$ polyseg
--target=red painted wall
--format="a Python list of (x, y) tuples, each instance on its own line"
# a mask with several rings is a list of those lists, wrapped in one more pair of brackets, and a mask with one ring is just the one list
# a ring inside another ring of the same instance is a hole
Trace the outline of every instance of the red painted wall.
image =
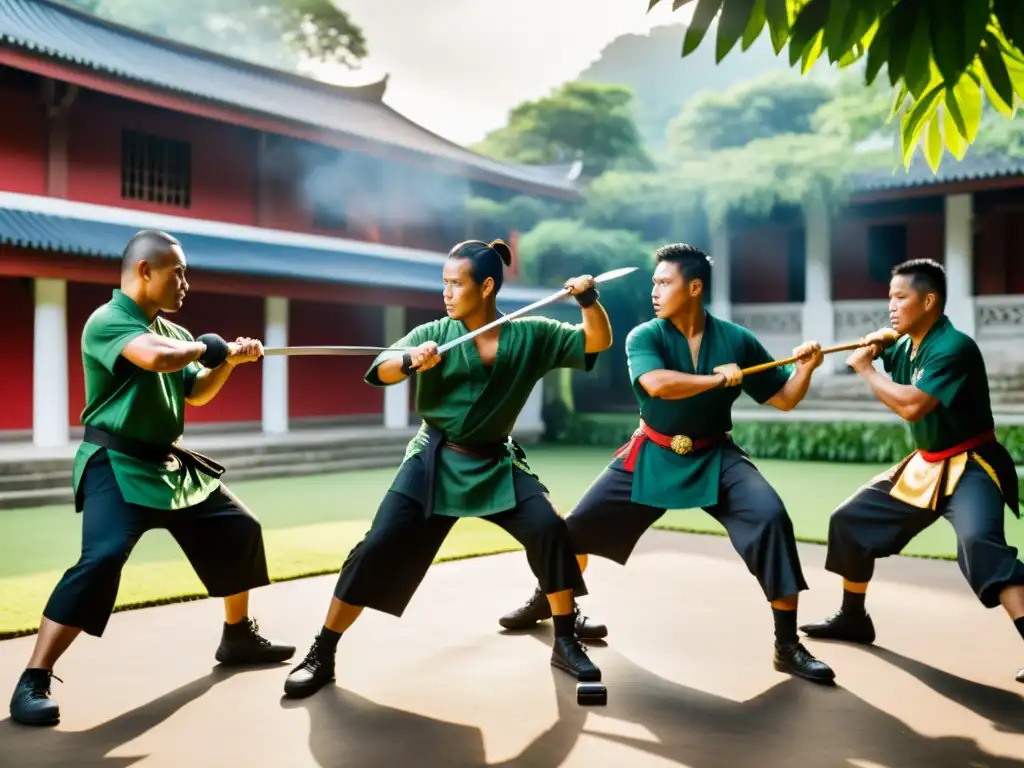
[[(185, 327), (196, 336), (206, 332), (215, 332), (230, 340), (243, 335), (261, 337), (264, 329), (263, 300), (256, 297), (219, 295), (193, 292), (189, 294), (181, 312), (167, 316), (170, 320)], [(81, 352), (81, 332), (87, 319), (96, 308), (110, 299), (113, 285), (70, 283), (68, 289), (69, 424), (78, 427), (85, 399)], [(202, 407), (187, 406), (186, 423), (257, 421), (261, 420), (261, 365), (257, 363), (236, 368), (222, 392), (210, 403)]]
[(734, 233), (730, 242), (730, 273), (732, 301), (739, 303), (761, 303), (788, 302), (787, 239), (791, 227), (777, 226), (766, 226)]
[(833, 222), (832, 237), (833, 297), (837, 300), (856, 300), (883, 299), (887, 297), (888, 281), (877, 283), (870, 279), (868, 251), (868, 231), (871, 226), (905, 223), (907, 227), (907, 258), (929, 258), (944, 263), (944, 218), (941, 213), (933, 214), (918, 214), (860, 219), (846, 218)]
[[(308, 357), (297, 356), (289, 358), (289, 418), (301, 418), (381, 413), (383, 408), (383, 391), (363, 383), (363, 377), (371, 360), (365, 357)], [(338, 344), (379, 345), (383, 343), (383, 310), (379, 307), (333, 304), (324, 302), (292, 301), (289, 305), (289, 344), (294, 345), (334, 345)]]
[[(250, 130), (143, 105), (85, 90), (81, 93), (72, 110), (69, 143), (69, 199), (99, 204), (244, 224), (256, 224), (256, 133)], [(192, 186), (191, 207), (187, 209), (121, 198), (121, 132), (124, 127), (192, 143)]]
[(0, 278), (0, 325), (3, 329), (5, 363), (0, 381), (0, 430), (31, 430), (32, 424), (34, 299), (32, 281), (15, 278)]
[(47, 123), (39, 91), (33, 89), (34, 82), (12, 76), (9, 70), (0, 69), (0, 100), (3, 116), (0, 120), (0, 190), (39, 195), (46, 194), (46, 170), (48, 139)]
[(975, 293), (979, 295), (1024, 294), (1024, 259), (1020, 259), (1020, 243), (1024, 241), (1024, 194), (1011, 195), (989, 195), (985, 201), (978, 200), (975, 207), (974, 238)]

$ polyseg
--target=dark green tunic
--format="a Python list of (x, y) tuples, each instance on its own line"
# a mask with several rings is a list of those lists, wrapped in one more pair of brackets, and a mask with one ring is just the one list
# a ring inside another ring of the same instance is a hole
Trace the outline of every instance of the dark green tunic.
[[(83, 425), (96, 427), (110, 433), (151, 443), (169, 445), (180, 438), (184, 430), (185, 399), (190, 393), (201, 368), (196, 362), (175, 373), (156, 373), (137, 368), (120, 354), (134, 338), (149, 333), (185, 341), (194, 341), (193, 336), (185, 329), (158, 316), (151, 323), (134, 300), (116, 288), (110, 301), (95, 310), (85, 324), (81, 340), (86, 402), (81, 417)], [(206, 499), (220, 484), (219, 480), (190, 468), (185, 470), (175, 458), (163, 465), (145, 461), (108, 449), (110, 461), (122, 495), (127, 502), (157, 509), (172, 510), (190, 507)], [(100, 447), (83, 441), (78, 450), (73, 464), (73, 486), (76, 496), (82, 475), (90, 458)]]
[[(639, 378), (649, 372), (661, 369), (699, 375), (711, 375), (715, 367), (734, 362), (742, 368), (764, 363), (774, 359), (753, 334), (740, 326), (705, 312), (705, 325), (695, 370), (687, 338), (668, 320), (655, 319), (633, 328), (626, 340), (627, 363), (634, 392), (639, 404), (641, 417), (651, 428), (665, 435), (685, 435), (697, 440), (724, 434), (732, 430), (731, 409), (742, 389), (758, 403), (764, 403), (781, 390), (791, 374), (792, 367), (783, 366), (745, 377), (740, 387), (719, 387), (689, 398), (672, 400), (651, 397), (639, 383)], [(722, 443), (683, 456), (647, 440), (642, 447), (637, 460), (632, 489), (632, 501), (659, 508), (680, 509), (707, 507), (718, 502)]]
[[(484, 365), (472, 340), (450, 350), (436, 367), (417, 375), (416, 408), (424, 423), (408, 445), (404, 461), (390, 489), (423, 502), (423, 473), (415, 471), (412, 462), (428, 443), (428, 424), (441, 432), (449, 442), (469, 447), (505, 442), (537, 382), (552, 369), (565, 367), (590, 371), (597, 355), (586, 354), (583, 327), (540, 317), (514, 319), (501, 326), (495, 362), (489, 368)], [(513, 467), (534, 476), (524, 461), (516, 460), (511, 444), (499, 458), (482, 458), (442, 447), (437, 456), (433, 513), (457, 517), (484, 516), (511, 509), (517, 504)], [(445, 317), (419, 326), (391, 346), (416, 346), (432, 340), (440, 346), (469, 332), (463, 323)], [(376, 375), (378, 365), (395, 354), (381, 353), (368, 370), (364, 381), (374, 386), (385, 386)]]
[(995, 427), (990, 403), (989, 384), (983, 357), (975, 341), (955, 328), (945, 314), (932, 327), (921, 342), (916, 354), (912, 356), (912, 341), (906, 336), (883, 352), (882, 359), (884, 368), (898, 384), (915, 386), (940, 401), (939, 405), (922, 419), (909, 425), (916, 449), (939, 452), (960, 444)]

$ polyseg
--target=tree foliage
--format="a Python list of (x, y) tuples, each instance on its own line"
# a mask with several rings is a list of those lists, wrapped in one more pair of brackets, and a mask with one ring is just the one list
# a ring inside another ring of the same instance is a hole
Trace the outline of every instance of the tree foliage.
[(504, 161), (531, 164), (567, 164), (582, 159), (584, 175), (593, 177), (613, 168), (634, 169), (651, 167), (651, 163), (644, 150), (642, 140), (635, 124), (631, 107), (633, 95), (627, 86), (571, 82), (564, 85), (545, 98), (520, 104), (511, 111), (507, 125), (492, 132), (472, 149)]
[(795, 77), (788, 73), (771, 73), (721, 91), (702, 91), (685, 104), (680, 114), (669, 123), (668, 144), (674, 155), (683, 156), (696, 152), (742, 147), (754, 140), (786, 133), (800, 134), (813, 132), (813, 117), (818, 108), (833, 99), (833, 90), (825, 83)]
[(368, 50), (361, 28), (330, 0), (196, 0), (186, 3), (168, 2), (164, 0), (63, 0), (68, 4), (112, 21), (153, 34), (258, 63), (292, 69), (297, 69), (302, 59), (330, 63), (338, 63), (353, 68), (366, 57)]
[[(1024, 91), (1024, 3), (1020, 0), (773, 0), (672, 0), (673, 10), (695, 2), (694, 18), (683, 39), (682, 56), (688, 56), (703, 43), (713, 18), (720, 17), (714, 43), (716, 61), (720, 61), (739, 44), (744, 51), (767, 29), (776, 55), (786, 49), (791, 67), (799, 62), (804, 74), (824, 55), (830, 63), (846, 67), (862, 61), (864, 82), (873, 85), (884, 66), (894, 95), (890, 119), (900, 116), (900, 141), (903, 164), (908, 167), (919, 145), (933, 171), (937, 171), (945, 148), (960, 160), (977, 137), (981, 120), (983, 96), (1005, 117), (1012, 117)], [(663, 0), (648, 0), (649, 11)]]

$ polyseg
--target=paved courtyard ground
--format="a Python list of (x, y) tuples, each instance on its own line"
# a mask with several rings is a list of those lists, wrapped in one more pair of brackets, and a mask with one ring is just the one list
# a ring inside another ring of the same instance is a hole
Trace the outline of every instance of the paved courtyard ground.
[[(222, 618), (220, 602), (207, 600), (115, 614), (103, 640), (83, 637), (60, 663), (54, 685), (64, 720), (54, 729), (27, 729), (0, 719), (0, 763), (4, 768), (157, 766), (338, 767), (447, 766), (598, 766), (718, 768), (851, 768), (1024, 767), (1024, 687), (1012, 679), (1024, 660), (1024, 646), (1003, 614), (977, 605), (952, 562), (899, 558), (881, 562), (869, 603), (879, 631), (878, 647), (865, 649), (811, 641), (808, 646), (837, 670), (838, 686), (827, 689), (779, 674), (771, 668), (771, 617), (754, 581), (723, 538), (651, 531), (627, 569), (595, 560), (585, 609), (610, 625), (608, 643), (590, 648), (610, 690), (607, 708), (577, 707), (573, 681), (549, 666), (550, 624), (533, 633), (507, 634), (498, 627), (496, 617), (526, 598), (533, 585), (522, 552), (435, 565), (402, 620), (367, 612), (339, 646), (337, 684), (299, 702), (283, 701), (281, 688), (290, 665), (237, 672), (219, 670), (213, 657)], [(254, 613), (268, 635), (298, 645), (300, 657), (323, 618), (334, 577), (321, 577), (274, 585), (253, 595)], [(840, 582), (822, 570), (823, 547), (800, 546), (811, 591), (803, 596), (802, 619), (818, 618), (837, 606)], [(0, 642), (0, 685), (5, 701), (29, 653), (33, 637)]]

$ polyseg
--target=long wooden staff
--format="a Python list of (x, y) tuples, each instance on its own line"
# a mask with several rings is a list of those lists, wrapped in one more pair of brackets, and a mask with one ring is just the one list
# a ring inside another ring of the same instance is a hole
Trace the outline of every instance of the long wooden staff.
[[(783, 359), (772, 361), (742, 369), (742, 374), (745, 376), (774, 368), (780, 366), (795, 363), (801, 359), (798, 355)], [(822, 348), (822, 354), (828, 354), (843, 351), (848, 351), (875, 344), (881, 343), (877, 341), (870, 342), (858, 341)], [(887, 346), (898, 339), (898, 334), (895, 334), (889, 337), (889, 343), (881, 342), (883, 346)]]

